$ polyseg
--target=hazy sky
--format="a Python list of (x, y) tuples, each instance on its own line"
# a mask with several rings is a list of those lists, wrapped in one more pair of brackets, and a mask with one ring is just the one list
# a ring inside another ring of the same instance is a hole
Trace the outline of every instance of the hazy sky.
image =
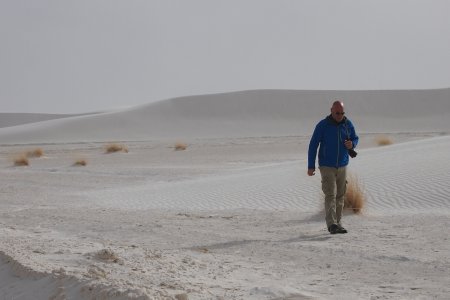
[(120, 0), (0, 0), (0, 112), (28, 112), (77, 113), (137, 105), (178, 96), (252, 89), (410, 89), (450, 87), (450, 0), (310, 0), (221, 0)]

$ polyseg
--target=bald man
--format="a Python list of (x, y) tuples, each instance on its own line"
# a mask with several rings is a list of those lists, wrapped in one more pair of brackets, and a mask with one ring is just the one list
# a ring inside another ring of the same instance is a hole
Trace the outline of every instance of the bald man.
[(354, 149), (358, 143), (359, 138), (356, 134), (354, 127), (351, 121), (345, 117), (344, 104), (342, 101), (335, 101), (332, 105), (331, 110), (331, 114), (317, 124), (310, 141), (308, 153), (308, 176), (315, 176), (315, 165), (318, 147), (319, 147), (318, 160), (319, 168), (322, 179), (322, 190), (325, 196), (325, 217), (328, 230), (331, 234), (342, 233), (348, 233), (341, 223), (342, 215), (344, 204), (344, 198), (346, 191), (346, 168), (349, 162), (349, 151), (356, 156)]

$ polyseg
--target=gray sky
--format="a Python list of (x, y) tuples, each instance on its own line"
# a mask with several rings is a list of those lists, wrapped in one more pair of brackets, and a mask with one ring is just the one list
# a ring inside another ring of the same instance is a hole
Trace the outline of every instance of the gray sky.
[(178, 96), (255, 89), (413, 89), (450, 87), (450, 0), (310, 0), (222, 0), (159, 0), (0, 0), (0, 112), (27, 112), (76, 113), (132, 106)]

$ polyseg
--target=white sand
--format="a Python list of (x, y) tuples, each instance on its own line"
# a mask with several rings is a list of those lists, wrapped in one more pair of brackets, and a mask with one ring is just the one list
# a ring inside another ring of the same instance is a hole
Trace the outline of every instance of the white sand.
[(334, 99), (345, 99), (347, 113), (358, 126), (359, 133), (405, 132), (446, 132), (450, 127), (450, 88), (441, 90), (393, 91), (314, 91), (262, 90), (179, 98), (166, 100), (122, 111), (60, 119), (9, 128), (0, 128), (0, 144), (61, 143), (111, 141), (145, 141), (157, 139), (218, 138), (310, 135), (318, 119), (329, 113), (330, 102)]
[[(262, 91), (257, 91), (211, 96), (212, 102), (208, 104), (207, 96), (171, 100), (121, 112), (69, 118), (0, 129), (0, 237), (0, 299), (177, 299), (184, 295), (192, 299), (447, 299), (450, 291), (450, 244), (447, 230), (450, 224), (450, 166), (449, 105), (448, 90), (425, 91), (379, 92), (382, 96), (374, 106), (376, 92), (358, 92), (358, 100), (347, 101), (347, 111), (357, 127), (362, 128), (358, 158), (351, 160), (350, 171), (358, 176), (366, 194), (367, 204), (361, 215), (345, 215), (344, 224), (349, 231), (346, 235), (329, 235), (324, 226), (319, 174), (311, 178), (306, 175), (306, 153), (311, 127), (328, 112), (330, 103), (286, 100), (280, 94), (294, 98), (292, 91)], [(28, 167), (13, 167), (12, 159), (16, 154), (39, 147), (44, 150), (44, 157), (31, 159)], [(125, 140), (129, 153), (104, 154), (104, 140)], [(393, 145), (377, 148), (374, 139), (381, 132), (395, 141)], [(298, 92), (312, 97), (329, 96), (334, 92)], [(175, 141), (187, 142), (186, 151), (173, 151)], [(71, 166), (80, 157), (88, 161), (85, 167)], [(236, 94), (247, 103), (241, 107)], [(216, 99), (228, 98), (228, 105)], [(425, 108), (421, 98), (429, 99)]]
[(67, 114), (50, 114), (28, 113), (0, 113), (0, 128), (20, 125), (28, 123), (34, 123), (49, 120), (65, 118), (69, 117), (80, 116), (80, 114), (75, 115)]

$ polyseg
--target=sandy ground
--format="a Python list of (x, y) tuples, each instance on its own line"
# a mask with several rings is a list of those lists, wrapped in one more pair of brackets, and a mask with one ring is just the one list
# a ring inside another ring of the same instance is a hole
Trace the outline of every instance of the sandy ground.
[[(307, 136), (212, 139), (186, 139), (187, 151), (175, 151), (173, 141), (126, 142), (128, 153), (104, 154), (104, 143), (63, 143), (3, 146), (0, 153), (0, 299), (349, 299), (447, 299), (450, 291), (450, 243), (446, 229), (450, 224), (448, 172), (450, 138), (438, 132), (420, 133), (389, 133), (394, 145), (375, 148), (376, 134), (362, 134), (358, 157), (351, 162), (350, 170), (360, 178), (368, 202), (362, 214), (345, 216), (344, 224), (349, 231), (346, 235), (329, 235), (323, 221), (320, 176), (306, 177), (306, 160)], [(28, 167), (13, 167), (12, 159), (16, 154), (41, 147), (45, 156), (31, 159)], [(86, 159), (87, 166), (72, 166), (77, 159)]]
[[(450, 245), (446, 231), (450, 224), (450, 153), (450, 113), (449, 89), (433, 90), (373, 91), (316, 91), (260, 90), (176, 98), (129, 109), (29, 123), (28, 115), (3, 113), (0, 137), (0, 299), (254, 299), (447, 299), (450, 291)], [(347, 116), (355, 123), (360, 139), (357, 158), (351, 160), (349, 170), (365, 193), (366, 203), (361, 215), (347, 214), (343, 223), (350, 233), (343, 235), (330, 235), (325, 228), (320, 176), (306, 176), (306, 153), (310, 135), (316, 123), (328, 113), (331, 99), (345, 99)], [(43, 157), (29, 159), (30, 166), (14, 166), (16, 155), (36, 149), (43, 150)], [(128, 148), (127, 152), (105, 154), (105, 147), (109, 141), (122, 141)], [(381, 135), (391, 140), (393, 145), (379, 147), (376, 141)], [(186, 151), (174, 151), (175, 142), (187, 143)], [(87, 166), (73, 166), (77, 160), (86, 160)]]

